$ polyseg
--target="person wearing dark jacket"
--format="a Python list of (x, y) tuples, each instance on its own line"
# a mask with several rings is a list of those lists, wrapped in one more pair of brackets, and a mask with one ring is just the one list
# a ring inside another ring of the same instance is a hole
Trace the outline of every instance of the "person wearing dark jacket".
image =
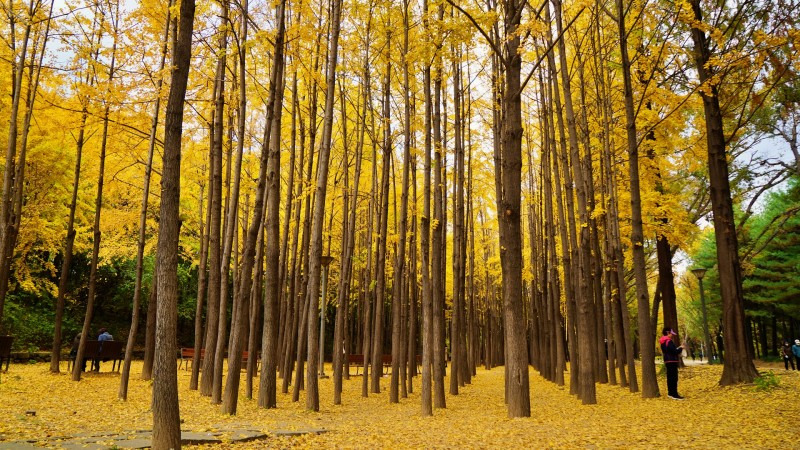
[(795, 363), (792, 352), (790, 343), (787, 339), (783, 344), (782, 350), (782, 354), (785, 366), (785, 370), (789, 370), (790, 363), (793, 370), (800, 370), (800, 367), (795, 368)]
[(678, 335), (671, 328), (665, 327), (662, 331), (662, 336), (659, 340), (666, 369), (668, 397), (672, 399), (680, 400), (685, 399), (678, 392), (678, 370), (680, 353), (683, 346), (676, 346), (672, 337)]

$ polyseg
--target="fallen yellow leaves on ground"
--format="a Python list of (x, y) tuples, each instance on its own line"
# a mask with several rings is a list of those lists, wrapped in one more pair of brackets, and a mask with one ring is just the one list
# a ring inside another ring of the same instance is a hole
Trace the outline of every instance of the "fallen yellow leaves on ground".
[[(274, 446), (392, 448), (427, 447), (648, 447), (661, 446), (798, 448), (797, 424), (800, 419), (800, 372), (772, 368), (780, 384), (774, 389), (759, 392), (753, 385), (718, 387), (721, 366), (690, 366), (680, 371), (680, 392), (688, 398), (681, 402), (665, 398), (646, 400), (618, 386), (598, 385), (597, 405), (583, 406), (566, 387), (557, 387), (531, 371), (532, 418), (508, 420), (503, 399), (503, 367), (478, 371), (477, 377), (456, 396), (447, 396), (447, 410), (435, 410), (434, 417), (420, 417), (419, 378), (415, 379), (415, 392), (398, 404), (388, 403), (388, 392), (361, 398), (361, 376), (344, 380), (343, 405), (332, 405), (332, 379), (320, 379), (320, 413), (306, 412), (303, 394), (299, 403), (291, 403), (291, 395), (279, 394), (278, 409), (266, 410), (257, 408), (255, 400), (246, 400), (242, 392), (238, 416), (227, 416), (197, 392), (188, 390), (190, 371), (178, 371), (183, 430), (206, 431), (219, 427), (254, 426), (265, 431), (323, 428), (329, 433), (279, 438), (236, 445), (237, 448)], [(47, 364), (13, 365), (0, 383), (0, 441), (75, 435), (84, 432), (118, 432), (151, 429), (150, 383), (139, 379), (141, 363), (133, 363), (128, 402), (117, 400), (118, 373), (88, 373), (78, 384), (71, 381), (68, 374), (50, 375)], [(660, 389), (665, 392), (665, 379), (660, 377)], [(382, 388), (388, 388), (388, 378), (382, 379)]]

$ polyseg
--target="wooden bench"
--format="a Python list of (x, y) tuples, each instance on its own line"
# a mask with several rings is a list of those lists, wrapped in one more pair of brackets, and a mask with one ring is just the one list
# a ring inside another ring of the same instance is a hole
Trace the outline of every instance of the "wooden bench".
[[(349, 354), (347, 360), (348, 364), (351, 366), (355, 365), (357, 371), (356, 375), (360, 374), (358, 369), (364, 365), (364, 354)], [(392, 354), (382, 354), (382, 364), (385, 374), (388, 374), (389, 368), (391, 368), (392, 362)]]
[[(178, 368), (179, 370), (183, 364), (185, 370), (189, 370), (190, 365), (193, 361), (195, 354), (195, 348), (180, 348), (180, 360)], [(201, 349), (199, 362), (203, 362), (205, 354), (205, 349)]]
[[(112, 367), (112, 371), (117, 371), (121, 368), (124, 355), (123, 354), (125, 343), (120, 341), (104, 341), (100, 342), (95, 340), (85, 342), (84, 359), (100, 362), (109, 360), (113, 361)], [(75, 361), (77, 355), (70, 355), (68, 362), (68, 372), (73, 364), (77, 364), (81, 362)]]
[[(194, 359), (195, 353), (195, 348), (180, 348), (180, 362), (178, 368), (180, 369), (183, 364), (185, 370), (189, 370), (190, 365)], [(246, 368), (249, 356), (248, 351), (243, 351), (242, 358), (242, 364), (243, 368)], [(206, 349), (201, 349), (200, 358), (201, 363), (204, 360)], [(258, 370), (258, 361), (257, 359), (256, 370)], [(227, 351), (226, 356), (227, 358)]]
[(388, 374), (390, 369), (392, 365), (392, 355), (390, 354), (383, 354), (382, 357), (383, 372), (384, 374)]
[(355, 366), (357, 370), (356, 376), (359, 374), (360, 367), (362, 367), (364, 363), (364, 354), (348, 354), (347, 357), (347, 361), (349, 366)]
[(11, 356), (11, 349), (14, 338), (13, 336), (0, 336), (0, 370), (2, 370), (2, 363), (4, 359), (6, 362), (6, 367), (5, 371), (8, 372)]

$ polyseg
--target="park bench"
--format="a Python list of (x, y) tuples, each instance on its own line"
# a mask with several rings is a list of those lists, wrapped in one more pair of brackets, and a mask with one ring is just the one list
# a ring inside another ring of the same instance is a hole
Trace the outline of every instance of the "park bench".
[(392, 355), (390, 354), (383, 354), (382, 356), (382, 360), (383, 370), (384, 374), (388, 374), (390, 369), (392, 365)]
[[(178, 368), (180, 369), (184, 365), (185, 370), (189, 370), (190, 364), (192, 363), (195, 356), (195, 348), (180, 348), (180, 362)], [(200, 357), (199, 361), (202, 362), (205, 356), (205, 349), (201, 349), (200, 353)]]
[[(348, 365), (352, 366), (355, 365), (357, 370), (356, 376), (359, 374), (359, 367), (363, 366), (364, 362), (364, 354), (349, 354), (347, 359)], [(388, 371), (392, 364), (392, 354), (382, 354), (382, 362), (384, 373), (388, 373)]]
[(13, 336), (0, 336), (0, 370), (2, 370), (2, 363), (4, 359), (6, 362), (6, 372), (8, 371), (11, 357), (11, 348), (14, 338)]
[(357, 374), (358, 376), (360, 367), (362, 367), (364, 363), (364, 354), (349, 354), (347, 356), (348, 366), (355, 366), (357, 370), (356, 376)]
[[(84, 358), (87, 360), (108, 361), (109, 360), (113, 361), (112, 366), (112, 371), (119, 371), (122, 365), (123, 357), (123, 350), (126, 343), (119, 341), (106, 341), (100, 342), (95, 340), (85, 342)], [(70, 355), (68, 362), (68, 372), (72, 365), (80, 363), (75, 360), (77, 355)]]
[[(178, 368), (180, 369), (184, 365), (185, 370), (189, 370), (190, 364), (192, 362), (195, 355), (195, 348), (180, 348), (180, 362)], [(242, 360), (242, 365), (245, 369), (248, 361), (249, 355), (248, 351), (243, 351)], [(201, 349), (200, 358), (201, 363), (204, 359), (205, 355), (205, 349)], [(257, 359), (256, 370), (258, 370), (258, 361)], [(226, 354), (227, 357), (227, 351)]]

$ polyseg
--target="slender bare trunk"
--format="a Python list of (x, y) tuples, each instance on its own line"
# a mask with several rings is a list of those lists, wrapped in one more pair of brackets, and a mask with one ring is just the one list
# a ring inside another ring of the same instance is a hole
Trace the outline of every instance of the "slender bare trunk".
[(119, 17), (119, 6), (117, 2), (115, 15), (113, 19), (113, 39), (111, 59), (108, 74), (108, 88), (103, 117), (103, 130), (99, 162), (99, 170), (93, 227), (93, 243), (87, 303), (80, 341), (77, 351), (72, 376), (72, 381), (79, 381), (81, 377), (83, 366), (80, 362), (84, 360), (86, 343), (89, 339), (89, 333), (93, 312), (97, 279), (97, 270), (101, 237), (100, 224), (103, 197), (104, 177), (110, 110), (110, 102), (108, 95), (114, 80), (115, 71), (117, 40), (117, 33)]
[[(138, 329), (142, 283), (144, 253), (147, 211), (154, 154), (160, 107), (160, 96), (163, 83), (163, 77), (159, 77), (156, 86), (156, 97), (152, 119), (149, 140), (147, 162), (144, 175), (142, 201), (140, 210), (138, 240), (137, 245), (136, 269), (131, 324), (127, 341), (118, 395), (120, 400), (127, 400), (128, 383), (129, 379), (134, 346)], [(165, 28), (161, 51), (161, 58), (158, 73), (162, 73), (165, 64), (167, 52), (167, 45), (169, 37), (169, 25), (171, 21), (170, 8), (172, 4), (170, 0), (167, 10), (167, 17), (165, 23)]]
[(306, 410), (319, 411), (319, 401), (317, 371), (320, 363), (318, 350), (319, 338), (317, 301), (319, 294), (320, 277), (322, 250), (322, 236), (324, 212), (326, 196), (333, 123), (333, 110), (335, 101), (336, 71), (341, 20), (342, 0), (334, 0), (332, 4), (331, 35), (329, 44), (326, 86), (327, 87), (322, 138), (318, 158), (318, 173), (316, 185), (313, 224), (309, 254), (308, 302), (309, 306), (308, 325), (308, 358), (307, 375), (308, 381), (306, 401)]
[(660, 395), (656, 377), (655, 362), (655, 336), (649, 318), (650, 307), (645, 264), (644, 243), (638, 159), (638, 146), (630, 67), (627, 45), (627, 35), (625, 23), (625, 7), (622, 0), (616, 0), (619, 31), (619, 41), (621, 57), (624, 89), (624, 98), (626, 115), (627, 147), (629, 158), (629, 164), (631, 203), (631, 233), (633, 264), (638, 312), (638, 331), (640, 346), (642, 373), (642, 398), (654, 398)]

